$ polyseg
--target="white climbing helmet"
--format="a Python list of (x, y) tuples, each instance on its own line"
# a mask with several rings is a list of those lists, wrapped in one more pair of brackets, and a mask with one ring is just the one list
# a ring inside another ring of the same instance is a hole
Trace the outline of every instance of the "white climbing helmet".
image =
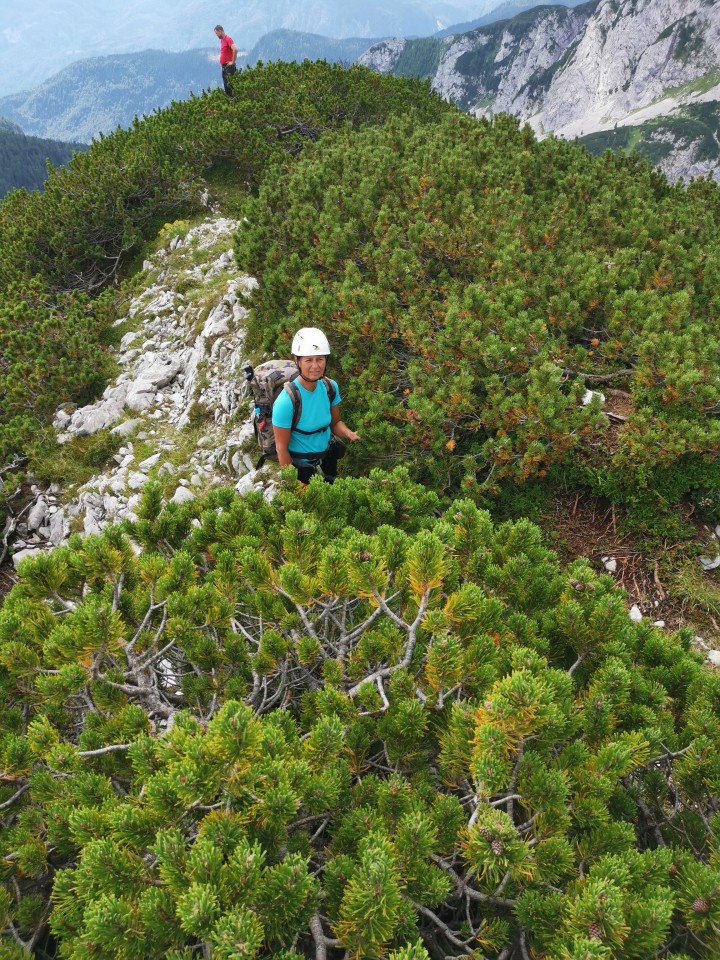
[(314, 356), (322, 355), (327, 356), (331, 353), (329, 342), (323, 332), (316, 328), (309, 327), (298, 330), (293, 339), (291, 349), (292, 355), (297, 357)]

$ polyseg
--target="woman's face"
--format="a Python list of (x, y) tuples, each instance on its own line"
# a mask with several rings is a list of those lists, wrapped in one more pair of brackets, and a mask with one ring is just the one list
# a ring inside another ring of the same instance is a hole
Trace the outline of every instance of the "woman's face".
[(324, 376), (327, 360), (326, 356), (307, 356), (305, 357), (298, 357), (296, 361), (303, 379), (312, 382), (320, 379)]

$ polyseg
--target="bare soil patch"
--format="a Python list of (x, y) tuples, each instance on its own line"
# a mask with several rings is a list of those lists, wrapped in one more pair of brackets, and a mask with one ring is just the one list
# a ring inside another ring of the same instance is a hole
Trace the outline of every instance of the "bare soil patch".
[(0, 606), (4, 598), (18, 580), (14, 573), (14, 570), (11, 564), (3, 564), (0, 568)]
[[(688, 625), (690, 612), (687, 599), (674, 596), (668, 584), (662, 582), (661, 569), (676, 550), (687, 551), (687, 543), (677, 544), (665, 543), (659, 548), (656, 556), (648, 554), (648, 543), (639, 535), (622, 531), (622, 517), (616, 508), (605, 498), (574, 492), (555, 495), (551, 510), (546, 513), (544, 526), (562, 560), (568, 562), (578, 557), (585, 557), (598, 572), (612, 575), (616, 583), (627, 592), (629, 605), (637, 604), (644, 616), (654, 621), (662, 621), (669, 630)], [(615, 560), (615, 571), (607, 570), (605, 563)]]

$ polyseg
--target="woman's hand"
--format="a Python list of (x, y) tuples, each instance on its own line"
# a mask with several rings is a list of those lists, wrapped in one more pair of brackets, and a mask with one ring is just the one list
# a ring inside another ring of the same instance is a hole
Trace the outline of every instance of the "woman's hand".
[(353, 442), (357, 442), (361, 439), (358, 433), (352, 430), (340, 419), (339, 404), (331, 407), (331, 430), (334, 436), (341, 440), (348, 440)]

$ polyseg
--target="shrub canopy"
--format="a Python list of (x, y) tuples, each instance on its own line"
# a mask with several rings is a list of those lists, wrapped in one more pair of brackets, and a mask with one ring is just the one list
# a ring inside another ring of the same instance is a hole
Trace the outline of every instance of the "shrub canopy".
[[(237, 260), (260, 280), (253, 320), (255, 340), (268, 349), (286, 349), (294, 326), (310, 322), (327, 330), (341, 359), (351, 413), (377, 462), (407, 462), (434, 485), (492, 490), (503, 477), (519, 481), (545, 474), (556, 463), (572, 464), (575, 475), (618, 501), (649, 491), (651, 509), (698, 486), (708, 491), (720, 485), (720, 358), (717, 250), (720, 246), (720, 191), (711, 181), (673, 187), (646, 163), (607, 153), (598, 161), (577, 145), (550, 138), (538, 143), (529, 129), (502, 115), (491, 123), (453, 114), (424, 126), (396, 117), (382, 127), (327, 136), (292, 168), (274, 168), (266, 178), (237, 235)], [(631, 409), (626, 421), (609, 432), (596, 404), (580, 405), (586, 388), (623, 390)]]
[[(233, 101), (220, 92), (183, 103), (100, 141), (51, 178), (42, 197), (16, 192), (0, 205), (0, 466), (32, 443), (55, 404), (96, 394), (109, 370), (104, 337), (114, 318), (108, 286), (169, 217), (197, 213), (209, 178), (229, 176), (244, 198), (237, 262), (261, 280), (251, 334), (257, 347), (286, 352), (295, 326), (324, 326), (339, 357), (348, 420), (362, 433), (365, 458), (404, 468), (301, 490), (288, 472), (274, 501), (217, 490), (201, 502), (163, 506), (158, 486), (147, 485), (139, 519), (26, 561), (0, 615), (0, 957), (151, 958), (474, 958), (586, 960), (717, 955), (720, 951), (719, 674), (708, 672), (684, 633), (673, 634), (629, 621), (626, 596), (581, 560), (564, 569), (527, 520), (495, 525), (477, 502), (500, 485), (563, 470), (615, 498), (654, 508), (691, 492), (718, 519), (718, 189), (704, 180), (678, 189), (637, 161), (590, 157), (575, 145), (535, 138), (508, 118), (477, 124), (415, 84), (317, 64), (275, 65), (239, 74)], [(597, 405), (579, 403), (587, 385), (622, 390), (629, 418), (608, 430)]]
[(580, 560), (564, 570), (527, 520), (495, 526), (472, 502), (459, 500), (440, 514), (435, 496), (399, 472), (281, 491), (273, 502), (216, 491), (203, 505), (161, 508), (158, 488), (147, 489), (139, 523), (83, 539), (23, 565), (23, 578), (0, 612), (0, 802), (5, 825), (0, 838), (4, 922), (15, 941), (42, 947), (47, 922), (67, 958), (256, 957), (455, 957), (650, 957), (658, 952), (712, 954), (720, 949), (716, 801), (720, 778), (718, 680), (688, 648), (690, 638), (631, 623), (624, 595)]
[(240, 72), (234, 79), (235, 97), (230, 100), (222, 90), (181, 102), (94, 142), (86, 154), (77, 154), (66, 168), (51, 170), (43, 193), (12, 192), (0, 204), (0, 415), (0, 467), (15, 456), (29, 452), (37, 442), (37, 430), (61, 401), (84, 402), (98, 392), (109, 369), (103, 336), (114, 318), (102, 296), (167, 221), (201, 212), (208, 178), (224, 170), (241, 194), (256, 191), (268, 166), (276, 162), (291, 164), (305, 146), (330, 129), (380, 123), (394, 113), (412, 114), (425, 123), (452, 109), (417, 81), (382, 77), (368, 70), (307, 62), (301, 65), (277, 63)]

